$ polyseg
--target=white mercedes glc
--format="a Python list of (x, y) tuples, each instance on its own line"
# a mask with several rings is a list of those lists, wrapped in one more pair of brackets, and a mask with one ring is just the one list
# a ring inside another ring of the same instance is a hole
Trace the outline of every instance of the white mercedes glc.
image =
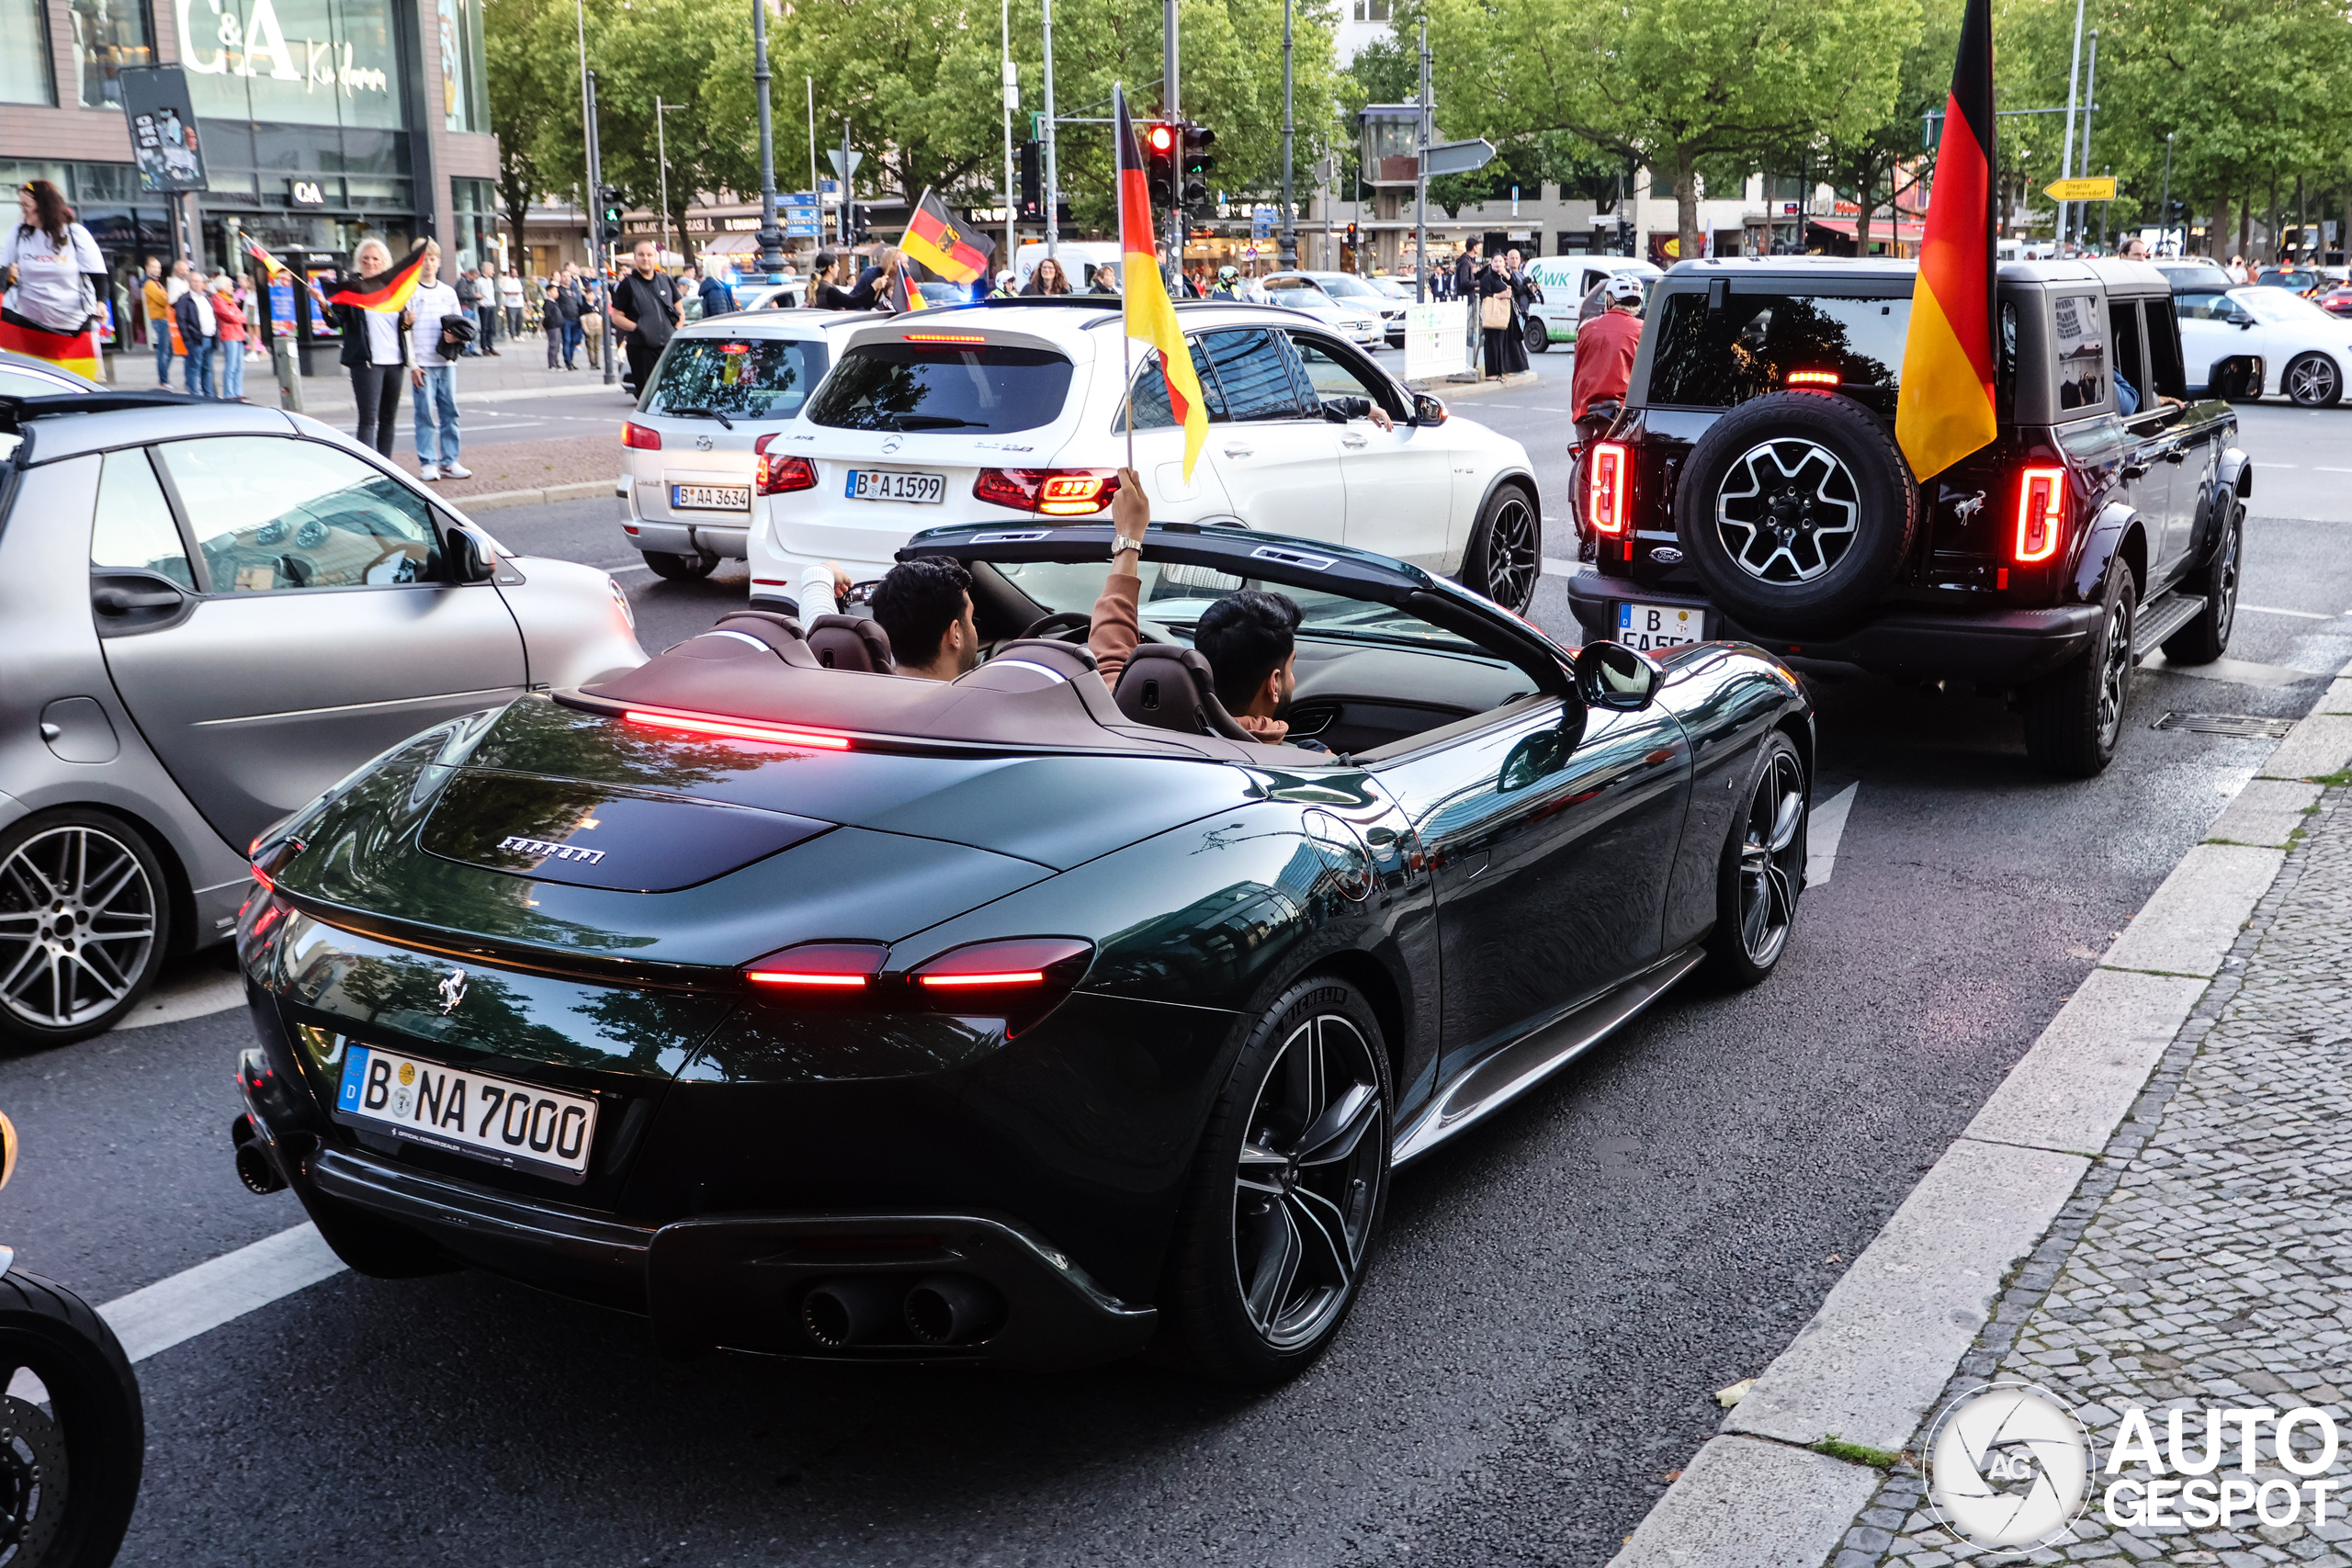
[(1324, 323), (1292, 310), (1235, 303), (1189, 301), (1177, 306), (1209, 412), (1208, 439), (1189, 481), (1182, 474), (1183, 432), (1174, 420), (1150, 350), (1128, 346), (1116, 298), (1081, 296), (999, 300), (868, 322), (836, 342), (833, 367), (788, 425), (763, 444), (746, 543), (753, 601), (776, 605), (794, 599), (802, 570), (830, 558), (861, 580), (881, 576), (911, 534), (940, 525), (999, 522), (1045, 525), (1106, 515), (1127, 450), (1131, 405), (1136, 463), (1160, 523), (1224, 523), (1356, 546), (1453, 577), (1515, 611), (1527, 606), (1542, 557), (1538, 493), (1525, 448), (1404, 386)]

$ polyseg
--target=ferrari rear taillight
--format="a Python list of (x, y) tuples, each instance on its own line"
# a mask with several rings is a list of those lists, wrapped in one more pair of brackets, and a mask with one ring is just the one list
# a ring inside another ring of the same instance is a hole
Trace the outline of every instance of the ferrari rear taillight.
[(1587, 514), (1592, 527), (1600, 534), (1614, 536), (1623, 534), (1626, 526), (1627, 512), (1626, 474), (1629, 462), (1628, 447), (1618, 442), (1600, 442), (1592, 446), (1587, 458)]
[(1080, 515), (1100, 512), (1110, 504), (1120, 484), (1115, 469), (1009, 469), (985, 468), (977, 477), (972, 492), (977, 500), (1013, 509), (1049, 515)]
[(810, 461), (803, 457), (763, 454), (759, 457), (755, 487), (758, 494), (772, 495), (814, 489), (818, 481), (815, 469)]
[(2018, 564), (2032, 564), (2050, 559), (2059, 549), (2065, 521), (2067, 476), (2064, 468), (2057, 467), (2032, 467), (2021, 471), (2013, 558)]
[(624, 425), (621, 441), (625, 448), (647, 450), (662, 450), (662, 443), (660, 432), (628, 421)]
[(1051, 1010), (1083, 977), (1092, 959), (1093, 944), (1079, 938), (1045, 937), (988, 941), (956, 948), (904, 970), (887, 968), (888, 950), (879, 942), (810, 942), (779, 950), (741, 967), (741, 976), (774, 1006), (848, 1008), (862, 1012), (928, 1012), (1003, 1020), (1008, 1032), (1017, 1032)]
[(744, 967), (744, 977), (755, 986), (781, 992), (840, 996), (866, 991), (881, 970), (888, 949), (877, 943), (806, 943), (778, 951)]

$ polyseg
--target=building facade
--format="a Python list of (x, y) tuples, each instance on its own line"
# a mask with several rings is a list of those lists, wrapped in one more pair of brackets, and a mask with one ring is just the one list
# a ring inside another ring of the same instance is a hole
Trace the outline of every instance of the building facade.
[(399, 256), (416, 237), (435, 237), (455, 265), (499, 261), (495, 195), (499, 147), (489, 129), (479, 0), (0, 0), (0, 172), (13, 183), (41, 176), (57, 182), (107, 254), (119, 310), (145, 256), (174, 254), (174, 230), (164, 197), (141, 193), (120, 103), (119, 70), (154, 63), (185, 68), (210, 188), (199, 197), (202, 265), (242, 270), (242, 232), (273, 251), (343, 261), (363, 237), (382, 237)]

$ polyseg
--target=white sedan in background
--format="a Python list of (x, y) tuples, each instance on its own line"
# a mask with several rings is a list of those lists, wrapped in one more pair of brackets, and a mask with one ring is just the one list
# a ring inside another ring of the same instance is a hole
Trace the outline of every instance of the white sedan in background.
[(1301, 273), (1278, 273), (1258, 280), (1258, 288), (1264, 303), (1309, 314), (1360, 345), (1374, 348), (1385, 346), (1387, 328), (1381, 310), (1375, 300), (1337, 299), (1314, 278)]
[[(2332, 408), (2341, 400), (2352, 374), (2352, 323), (2285, 289), (2248, 285), (2233, 288), (2177, 290), (2175, 297), (2189, 390), (2223, 396), (2283, 395), (2301, 407)], [(2251, 372), (2259, 365), (2259, 387)]]
[[(1381, 317), (1386, 344), (1401, 347), (1407, 330), (1406, 311), (1412, 300), (1408, 288), (1401, 299), (1374, 286), (1371, 281), (1345, 272), (1303, 271), (1292, 274), (1275, 274), (1264, 281), (1271, 291), (1285, 277), (1305, 277), (1340, 306), (1372, 311)], [(1274, 302), (1288, 305), (1291, 301), (1276, 297)]]
[(1182, 472), (1185, 434), (1174, 418), (1153, 355), (1128, 347), (1116, 299), (1010, 299), (865, 322), (836, 342), (831, 370), (794, 419), (766, 443), (750, 519), (748, 555), (754, 604), (784, 608), (808, 566), (832, 559), (861, 581), (882, 576), (910, 536), (930, 526), (994, 523), (1033, 528), (1105, 518), (1129, 449), (1128, 410), (1133, 407), (1133, 455), (1159, 523), (1233, 525), (1363, 547), (1456, 579), (1516, 611), (1530, 602), (1542, 558), (1538, 493), (1525, 448), (1403, 385), (1338, 332), (1298, 312), (1238, 303), (1190, 300), (1177, 305), (1209, 418), (1207, 439), (1190, 479)]

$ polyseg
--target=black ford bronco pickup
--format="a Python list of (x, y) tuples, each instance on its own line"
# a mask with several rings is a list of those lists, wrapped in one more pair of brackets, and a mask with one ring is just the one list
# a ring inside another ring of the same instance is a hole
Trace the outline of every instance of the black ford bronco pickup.
[(2142, 263), (2008, 262), (1997, 273), (1996, 442), (1923, 484), (1914, 479), (1894, 439), (1896, 394), (1916, 270), (1912, 263), (1815, 258), (1684, 262), (1670, 269), (1653, 298), (1625, 407), (1579, 464), (1578, 521), (1597, 570), (1569, 579), (1571, 603), (1587, 634), (1647, 649), (1702, 638), (1737, 637), (1787, 655), (1849, 662), (1905, 681), (1960, 681), (2008, 696), (2023, 715), (2027, 752), (2050, 772), (2086, 777), (2113, 758), (2132, 668), (2158, 646), (2173, 663), (2211, 662), (2226, 649), (2233, 621), (2251, 469), (2226, 401), (2188, 400), (2171, 291), (2164, 274)]

